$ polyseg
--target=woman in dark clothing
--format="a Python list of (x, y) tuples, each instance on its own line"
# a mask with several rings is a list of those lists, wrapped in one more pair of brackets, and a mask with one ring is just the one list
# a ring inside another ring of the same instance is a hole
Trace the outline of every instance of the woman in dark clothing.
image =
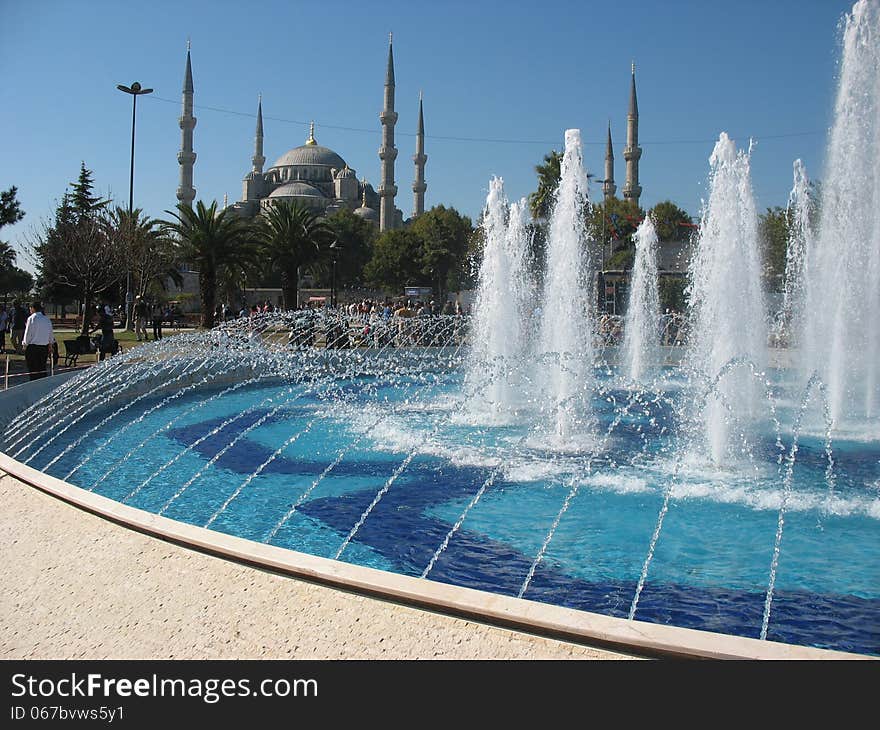
[(152, 314), (151, 312), (153, 331), (153, 339), (154, 341), (162, 338), (162, 326), (165, 313), (161, 305), (157, 302), (155, 302), (152, 308)]
[(101, 334), (100, 338), (96, 338), (99, 352), (99, 358), (102, 362), (108, 353), (114, 354), (116, 347), (114, 332), (113, 319), (102, 307), (98, 306), (95, 313), (98, 317), (98, 322), (92, 331), (99, 329), (101, 330)]

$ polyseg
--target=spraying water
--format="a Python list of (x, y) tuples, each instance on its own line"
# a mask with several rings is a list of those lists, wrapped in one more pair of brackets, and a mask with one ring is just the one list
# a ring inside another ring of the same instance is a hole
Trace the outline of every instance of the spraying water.
[(622, 366), (628, 369), (630, 380), (637, 382), (641, 381), (650, 367), (654, 366), (658, 360), (658, 324), (660, 313), (658, 285), (657, 244), (658, 238), (653, 220), (648, 215), (640, 224), (635, 234), (635, 255), (629, 299), (624, 329), (623, 352)]
[[(738, 359), (762, 368), (766, 362), (767, 330), (764, 301), (760, 280), (761, 269), (757, 230), (757, 216), (751, 187), (749, 154), (737, 151), (733, 140), (722, 132), (710, 158), (710, 195), (702, 215), (697, 250), (690, 269), (689, 303), (691, 310), (692, 331), (688, 356), (689, 365), (698, 376), (708, 382), (731, 360)], [(696, 419), (705, 448), (713, 463), (722, 464), (734, 458), (734, 425), (750, 421), (757, 408), (760, 395), (752, 378), (740, 367), (726, 375), (708, 395)]]
[(491, 384), (470, 402), (470, 410), (483, 416), (491, 415), (493, 420), (504, 419), (521, 401), (522, 390), (518, 382), (516, 370), (523, 356), (524, 344), (523, 322), (526, 316), (527, 296), (531, 288), (526, 267), (527, 242), (526, 227), (526, 204), (524, 200), (510, 206), (505, 198), (502, 178), (494, 177), (490, 182), (483, 222), (485, 244), (474, 305), (467, 382), (487, 381)]
[(565, 149), (561, 165), (561, 175), (550, 220), (546, 256), (546, 271), (543, 295), (544, 318), (540, 346), (542, 353), (550, 353), (559, 358), (555, 364), (549, 364), (544, 375), (544, 391), (553, 415), (556, 437), (566, 438), (583, 420), (584, 413), (578, 411), (578, 396), (589, 388), (593, 358), (591, 338), (592, 318), (590, 313), (589, 276), (591, 265), (586, 245), (586, 209), (589, 205), (587, 176), (583, 164), (580, 130), (571, 129), (565, 131)]
[(855, 420), (875, 417), (880, 409), (880, 330), (877, 325), (880, 314), (880, 136), (878, 93), (880, 89), (880, 7), (878, 3), (859, 0), (846, 18), (838, 90), (828, 148), (820, 208), (820, 225), (813, 250), (809, 252), (804, 323), (804, 368), (807, 374), (816, 370), (827, 384), (832, 416), (836, 427)]
[(815, 213), (815, 202), (811, 194), (812, 188), (803, 162), (798, 158), (793, 165), (793, 185), (788, 204), (789, 231), (786, 254), (782, 311), (778, 324), (778, 334), (788, 346), (798, 346), (800, 333), (803, 327), (805, 286), (808, 256), (811, 249), (813, 236), (812, 225)]

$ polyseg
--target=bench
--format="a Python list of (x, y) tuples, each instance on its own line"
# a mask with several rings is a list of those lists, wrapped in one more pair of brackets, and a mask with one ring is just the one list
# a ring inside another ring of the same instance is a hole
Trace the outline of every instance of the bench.
[[(101, 352), (99, 345), (100, 337), (94, 339), (90, 339), (85, 336), (81, 336), (76, 339), (67, 339), (63, 341), (65, 349), (64, 364), (67, 367), (75, 367), (77, 364), (77, 360), (80, 355), (95, 354)], [(101, 356), (102, 361), (106, 355), (114, 355), (122, 352), (123, 348), (119, 340), (114, 339), (112, 345), (112, 351), (105, 351)]]
[(64, 357), (64, 365), (67, 367), (76, 367), (78, 356), (85, 354), (94, 354), (96, 350), (91, 340), (88, 337), (82, 336), (76, 339), (67, 339), (63, 340), (65, 352)]

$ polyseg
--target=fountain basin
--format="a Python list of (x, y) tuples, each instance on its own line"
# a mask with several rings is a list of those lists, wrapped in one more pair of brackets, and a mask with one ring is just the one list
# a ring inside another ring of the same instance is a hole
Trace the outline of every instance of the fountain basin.
[[(666, 653), (699, 656), (738, 656), (729, 649), (707, 649), (707, 644), (743, 641), (739, 656), (787, 656), (824, 647), (864, 655), (876, 654), (876, 596), (871, 593), (873, 564), (869, 550), (858, 586), (796, 588), (781, 568), (768, 641), (756, 641), (776, 518), (772, 493), (740, 494), (733, 484), (723, 499), (704, 495), (698, 482), (670, 510), (634, 621), (627, 618), (665, 485), (647, 485), (640, 464), (599, 469), (580, 486), (522, 598), (516, 595), (571, 484), (565, 481), (587, 464), (586, 454), (536, 455), (512, 465), (521, 474), (499, 474), (451, 535), (453, 526), (496, 467), (498, 454), (510, 441), (510, 428), (461, 423), (454, 410), (459, 374), (436, 363), (428, 391), (413, 399), (413, 386), (424, 388), (424, 381), (400, 378), (387, 397), (378, 398), (374, 379), (342, 379), (349, 395), (371, 384), (366, 402), (336, 400), (341, 385), (337, 377), (321, 380), (320, 386), (287, 402), (279, 394), (292, 386), (281, 377), (215, 400), (216, 410), (198, 405), (236, 380), (229, 377), (153, 411), (136, 426), (120, 429), (146, 413), (171, 392), (170, 386), (142, 399), (138, 412), (120, 411), (135, 392), (144, 397), (151, 390), (141, 383), (94, 411), (27, 465), (4, 456), (0, 466), (23, 480), (138, 529), (248, 562), (261, 562), (285, 572), (464, 615), (640, 653)], [(269, 398), (273, 400), (208, 437), (123, 504), (140, 479), (228, 419)], [(153, 443), (154, 461), (137, 451), (93, 492), (86, 491), (143, 437), (157, 433), (177, 413), (196, 407)], [(816, 511), (792, 511), (786, 538), (803, 547)], [(641, 439), (633, 422), (612, 436), (622, 442), (600, 452), (607, 464)], [(726, 579), (711, 574), (743, 560), (738, 540), (763, 556), (758, 565)], [(825, 623), (831, 635), (796, 650), (805, 624)], [(283, 441), (301, 432), (311, 420), (312, 428), (255, 477), (250, 476)], [(357, 417), (374, 423), (370, 408), (383, 403), (385, 432), (356, 425)], [(337, 454), (364, 432), (367, 436), (312, 488)], [(59, 479), (105, 440), (109, 442), (66, 483)], [(761, 523), (756, 535), (744, 538), (724, 524)], [(92, 434), (44, 472), (37, 471), (85, 433)], [(694, 534), (714, 532), (722, 544), (693, 546)], [(11, 390), (4, 396), (24, 399), (25, 391), (47, 386), (39, 382)], [(877, 519), (861, 515), (861, 530), (875, 531)], [(713, 526), (693, 521), (702, 512), (715, 512)], [(824, 549), (837, 545), (839, 561), (845, 539), (825, 538)], [(311, 486), (312, 490), (279, 528), (279, 521)], [(717, 632), (703, 630), (720, 617), (729, 622)], [(804, 601), (819, 606), (816, 616), (803, 616)], [(270, 408), (283, 402), (288, 404), (254, 428)], [(627, 397), (606, 382), (601, 394)], [(411, 452), (414, 456), (389, 486), (388, 482)], [(492, 443), (474, 438), (477, 433), (494, 433)], [(451, 421), (427, 440), (438, 420)], [(813, 565), (794, 570), (816, 577)], [(826, 520), (823, 535), (840, 529)], [(659, 456), (641, 447), (643, 461)], [(438, 550), (431, 572), (419, 577)], [(554, 459), (566, 468), (546, 471)], [(539, 480), (528, 474), (529, 469), (545, 472)], [(348, 353), (349, 357), (368, 362), (362, 353)], [(243, 482), (245, 487), (221, 509)], [(328, 427), (343, 425), (341, 435)]]
[(627, 621), (524, 600), (496, 596), (479, 591), (410, 578), (321, 558), (237, 538), (154, 515), (86, 491), (23, 465), (0, 453), (0, 470), (66, 502), (129, 528), (227, 559), (261, 567), (295, 577), (441, 612), (542, 635), (648, 656), (723, 659), (861, 659), (866, 657), (845, 653), (721, 635), (673, 627)]

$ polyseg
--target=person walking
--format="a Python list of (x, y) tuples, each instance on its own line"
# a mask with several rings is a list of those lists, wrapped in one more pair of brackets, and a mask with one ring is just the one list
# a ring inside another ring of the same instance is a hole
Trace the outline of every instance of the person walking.
[(152, 317), (153, 339), (154, 341), (162, 338), (162, 326), (164, 315), (164, 311), (160, 303), (157, 301), (153, 303), (151, 317)]
[(136, 337), (137, 341), (148, 341), (148, 336), (146, 328), (146, 324), (148, 308), (146, 303), (139, 294), (135, 299), (134, 312)]
[(6, 304), (0, 304), (0, 354), (5, 353), (5, 340), (8, 323), (8, 314)]
[(50, 319), (43, 312), (41, 301), (35, 300), (30, 305), (31, 314), (26, 320), (24, 334), (22, 340), (26, 362), (29, 373), (29, 379), (33, 380), (47, 376), (47, 361), (50, 347), (54, 341), (54, 333)]
[(11, 324), (9, 328), (11, 332), (11, 339), (14, 352), (19, 355), (24, 353), (23, 338), (28, 317), (28, 312), (18, 299), (13, 302), (13, 308), (10, 314)]
[(100, 340), (98, 342), (99, 360), (103, 361), (108, 354), (115, 354), (116, 350), (116, 342), (114, 332), (114, 322), (113, 317), (100, 307), (96, 307), (96, 314), (98, 318), (98, 322), (92, 330), (93, 333), (97, 328), (101, 330)]

